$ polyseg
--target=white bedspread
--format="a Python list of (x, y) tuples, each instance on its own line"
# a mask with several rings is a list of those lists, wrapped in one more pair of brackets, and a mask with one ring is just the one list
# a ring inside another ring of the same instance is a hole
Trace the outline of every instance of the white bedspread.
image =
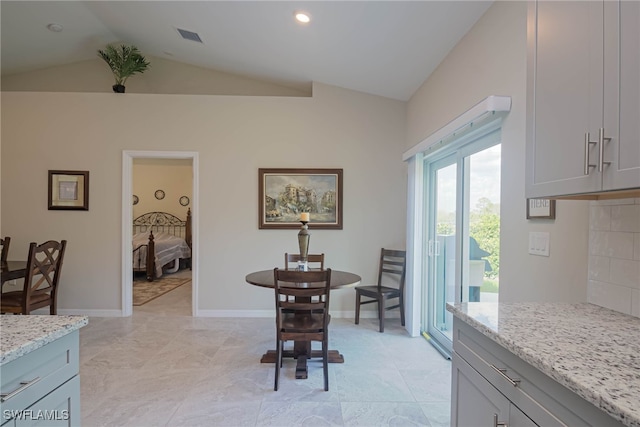
[[(191, 257), (191, 250), (184, 239), (165, 233), (154, 233), (155, 253), (155, 261), (156, 277), (162, 277), (162, 267), (167, 264), (173, 261), (177, 261), (181, 258), (187, 258)], [(148, 245), (148, 232), (136, 233), (133, 237), (133, 248), (134, 250), (143, 245)], [(146, 268), (146, 255), (147, 247), (145, 246), (140, 249), (140, 255), (134, 254), (134, 265), (138, 268)], [(139, 263), (137, 258), (141, 258)]]

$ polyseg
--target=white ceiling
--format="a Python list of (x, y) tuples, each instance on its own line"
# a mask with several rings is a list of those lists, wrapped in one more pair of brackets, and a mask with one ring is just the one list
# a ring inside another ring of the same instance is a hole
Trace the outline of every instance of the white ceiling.
[[(113, 42), (133, 43), (144, 54), (296, 87), (315, 81), (401, 100), (407, 100), (490, 5), (491, 1), (155, 1), (2, 1), (0, 5), (1, 23), (1, 72), (6, 75), (96, 58), (96, 51)], [(299, 25), (292, 18), (295, 10), (304, 10), (312, 16), (311, 24)], [(176, 28), (197, 32), (204, 44), (182, 39)], [(62, 24), (63, 32), (55, 33), (46, 29), (49, 23)]]

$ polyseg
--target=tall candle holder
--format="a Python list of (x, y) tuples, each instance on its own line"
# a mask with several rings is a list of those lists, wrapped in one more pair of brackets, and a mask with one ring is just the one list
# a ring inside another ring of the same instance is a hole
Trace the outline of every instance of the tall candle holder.
[(308, 257), (308, 251), (310, 236), (307, 225), (308, 221), (300, 221), (302, 224), (301, 228), (298, 234), (298, 239), (300, 254), (300, 258), (299, 269), (304, 271), (308, 271), (308, 265), (307, 261)]

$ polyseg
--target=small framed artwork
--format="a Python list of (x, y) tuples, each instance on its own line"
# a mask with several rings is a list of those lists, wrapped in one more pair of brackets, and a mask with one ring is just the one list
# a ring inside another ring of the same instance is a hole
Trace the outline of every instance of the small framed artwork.
[(556, 201), (548, 199), (527, 199), (527, 219), (555, 219), (556, 213)]
[(89, 171), (74, 171), (48, 170), (48, 210), (89, 210)]
[(301, 227), (300, 215), (304, 212), (309, 214), (309, 229), (342, 229), (343, 205), (343, 169), (264, 169), (260, 168), (259, 173), (259, 229), (295, 229)]

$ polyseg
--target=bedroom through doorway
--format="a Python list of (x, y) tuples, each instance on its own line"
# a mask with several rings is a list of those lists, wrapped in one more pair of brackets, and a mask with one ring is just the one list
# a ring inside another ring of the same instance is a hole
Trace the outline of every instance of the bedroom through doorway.
[(122, 281), (123, 295), (122, 310), (123, 316), (147, 313), (196, 316), (197, 286), (197, 244), (194, 240), (197, 214), (197, 153), (177, 152), (140, 152), (124, 151), (123, 156), (123, 263)]

